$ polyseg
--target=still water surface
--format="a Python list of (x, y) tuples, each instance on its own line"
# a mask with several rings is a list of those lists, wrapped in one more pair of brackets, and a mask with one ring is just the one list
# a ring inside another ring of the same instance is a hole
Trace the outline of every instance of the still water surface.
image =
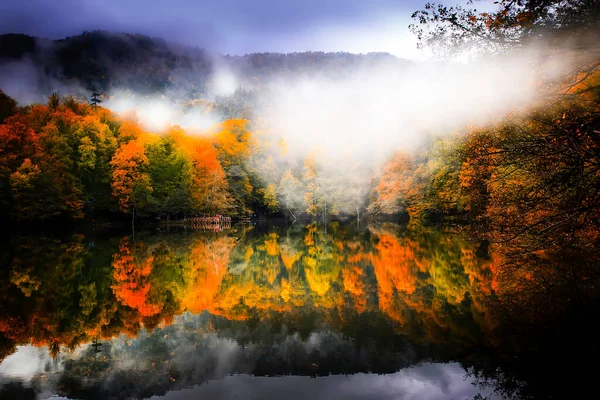
[(398, 399), (551, 398), (556, 391), (546, 371), (539, 380), (531, 369), (551, 369), (563, 378), (561, 388), (569, 386), (570, 375), (556, 370), (564, 367), (561, 351), (545, 359), (547, 346), (566, 345), (562, 337), (539, 341), (534, 331), (508, 337), (495, 294), (499, 284), (494, 277), (501, 259), (491, 248), (440, 229), (400, 226), (388, 223), (363, 226), (334, 223), (326, 225), (270, 222), (258, 225), (238, 225), (222, 230), (167, 230), (128, 232), (14, 235), (3, 246), (0, 275), (0, 398), (39, 398), (102, 399), (109, 398), (222, 399)]

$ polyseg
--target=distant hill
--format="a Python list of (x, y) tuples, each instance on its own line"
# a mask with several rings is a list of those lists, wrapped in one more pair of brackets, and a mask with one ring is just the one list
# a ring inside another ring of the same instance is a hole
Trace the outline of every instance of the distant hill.
[(207, 94), (208, 84), (218, 69), (225, 68), (236, 76), (246, 88), (257, 87), (268, 78), (290, 74), (327, 74), (338, 76), (359, 67), (383, 63), (403, 67), (410, 63), (386, 53), (374, 53), (364, 54), (308, 52), (287, 54), (277, 53), (257, 53), (240, 56), (220, 55), (195, 47), (169, 43), (162, 39), (136, 34), (93, 31), (59, 40), (50, 40), (19, 34), (0, 35), (0, 89), (21, 101), (31, 101), (55, 91), (65, 94), (85, 95), (94, 88), (104, 93), (110, 93), (121, 88), (140, 95), (161, 94), (174, 98), (187, 99), (201, 98)]

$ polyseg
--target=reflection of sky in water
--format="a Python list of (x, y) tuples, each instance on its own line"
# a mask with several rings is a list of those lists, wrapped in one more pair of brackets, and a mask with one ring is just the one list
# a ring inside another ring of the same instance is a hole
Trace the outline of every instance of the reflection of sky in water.
[(288, 400), (305, 399), (317, 400), (344, 399), (417, 399), (422, 400), (445, 399), (471, 399), (477, 394), (487, 395), (491, 399), (499, 398), (490, 396), (490, 390), (482, 391), (472, 384), (472, 379), (465, 379), (465, 372), (458, 363), (440, 364), (427, 363), (387, 375), (361, 374), (346, 376), (337, 375), (317, 378), (290, 376), (277, 378), (261, 377), (254, 377), (246, 375), (229, 376), (192, 389), (170, 392), (163, 396), (154, 396), (155, 399), (175, 400), (210, 399), (275, 399), (284, 397)]
[[(458, 363), (436, 363), (422, 362), (406, 367), (395, 373), (385, 374), (363, 373), (312, 377), (291, 375), (272, 377), (250, 375), (265, 356), (264, 347), (257, 343), (241, 345), (228, 338), (221, 338), (209, 333), (195, 334), (181, 326), (182, 318), (175, 325), (148, 333), (144, 331), (135, 340), (122, 336), (105, 343), (103, 349), (94, 357), (90, 346), (81, 346), (73, 352), (63, 351), (53, 360), (45, 347), (21, 346), (0, 364), (0, 385), (10, 381), (23, 382), (25, 387), (31, 386), (31, 378), (44, 377), (36, 383), (39, 399), (56, 398), (61, 379), (74, 376), (65, 369), (67, 362), (78, 366), (73, 369), (79, 373), (94, 370), (99, 364), (106, 374), (100, 373), (101, 378), (95, 381), (94, 373), (82, 380), (89, 379), (103, 398), (103, 394), (120, 395), (118, 385), (112, 386), (111, 381), (129, 382), (140, 393), (154, 384), (160, 386), (170, 368), (183, 370), (187, 377), (175, 379), (161, 392), (167, 394), (151, 397), (159, 399), (183, 400), (200, 398), (211, 399), (263, 399), (268, 398), (307, 399), (471, 399), (477, 394), (490, 396), (491, 388), (481, 389), (473, 385), (473, 380)], [(312, 333), (305, 342), (296, 335), (291, 335), (272, 345), (268, 352), (272, 358), (292, 362), (293, 357), (303, 358), (301, 353), (308, 354), (320, 353), (320, 360), (327, 364), (327, 358), (344, 359), (352, 351), (349, 343), (339, 335), (330, 332)], [(413, 363), (411, 356), (406, 356), (407, 364)], [(203, 316), (195, 316), (192, 320), (202, 320)], [(361, 359), (367, 369), (369, 362)], [(160, 365), (164, 359), (166, 367)]]
[[(256, 377), (245, 374), (225, 376), (221, 379), (213, 379), (202, 385), (171, 391), (162, 396), (152, 396), (153, 399), (177, 400), (208, 399), (260, 399), (285, 397), (289, 400), (302, 399), (412, 399), (426, 400), (431, 399), (472, 399), (477, 393), (490, 396), (490, 389), (480, 390), (473, 383), (472, 378), (466, 376), (465, 371), (458, 363), (437, 364), (433, 363), (423, 363), (416, 366), (404, 369), (396, 373), (383, 375), (377, 374), (334, 375), (314, 378), (302, 376), (264, 377)], [(28, 385), (29, 379), (35, 375), (47, 372), (51, 362), (47, 349), (30, 346), (20, 346), (16, 352), (0, 363), (0, 382), (17, 379)], [(54, 394), (52, 388), (48, 387), (40, 394), (40, 398), (65, 399)], [(221, 363), (221, 369), (217, 375), (226, 374), (230, 371), (222, 370), (225, 364)], [(59, 367), (52, 372), (61, 371)], [(225, 346), (218, 346), (221, 351)]]
[[(439, 363), (419, 362), (418, 348), (407, 347), (404, 354), (382, 351), (367, 355), (357, 353), (350, 342), (341, 335), (328, 331), (314, 332), (304, 341), (296, 334), (285, 335), (273, 341), (264, 337), (256, 338), (257, 342), (241, 345), (234, 340), (206, 331), (206, 315), (177, 317), (174, 325), (149, 332), (143, 330), (135, 340), (124, 336), (104, 342), (102, 350), (95, 355), (91, 346), (80, 346), (74, 352), (63, 351), (54, 359), (50, 358), (47, 347), (21, 346), (0, 364), (0, 385), (10, 381), (23, 382), (26, 387), (31, 386), (32, 379), (37, 379), (38, 398), (48, 398), (57, 394), (62, 382), (74, 378), (96, 389), (102, 398), (106, 395), (123, 395), (119, 386), (124, 384), (134, 391), (126, 395), (138, 395), (153, 387), (163, 387), (157, 392), (154, 388), (150, 393), (167, 393), (156, 398), (183, 400), (200, 398), (213, 399), (257, 399), (286, 397), (290, 400), (307, 398), (312, 399), (471, 399), (477, 394), (490, 395), (490, 388), (482, 390), (473, 385), (473, 380), (458, 363)], [(357, 368), (366, 371), (376, 368), (373, 360), (389, 358), (400, 359), (400, 372), (385, 374), (359, 373), (312, 377), (285, 375), (287, 370), (311, 365), (316, 375), (327, 373), (319, 368), (340, 360), (350, 363), (348, 369)], [(278, 367), (285, 376), (269, 377), (250, 375), (254, 373), (272, 375)], [(170, 381), (172, 372), (178, 370), (184, 374)]]
[(49, 358), (47, 348), (37, 348), (28, 344), (27, 346), (18, 346), (17, 351), (11, 355), (10, 355), (0, 363), (0, 382), (8, 378), (27, 380), (31, 378), (33, 375), (41, 373), (44, 371), (44, 367)]

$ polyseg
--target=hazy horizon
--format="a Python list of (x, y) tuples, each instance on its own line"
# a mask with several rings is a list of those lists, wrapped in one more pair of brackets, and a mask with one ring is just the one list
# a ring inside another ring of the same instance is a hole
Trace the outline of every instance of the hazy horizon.
[(0, 4), (0, 34), (11, 33), (20, 33), (54, 40), (79, 34), (84, 31), (101, 30), (116, 32), (138, 33), (163, 38), (170, 42), (196, 46), (224, 54), (239, 55), (264, 52), (286, 53), (312, 51), (361, 53), (386, 52), (401, 58), (420, 60), (429, 58), (429, 52), (417, 49), (417, 38), (407, 30), (412, 12), (423, 7), (424, 2), (417, 0), (399, 2), (391, 0), (361, 1), (334, 0), (330, 1), (279, 2), (272, 0), (261, 0), (243, 3), (227, 0), (216, 3), (204, 1), (194, 2), (185, 0), (175, 3), (161, 0), (149, 3), (136, 0), (125, 2), (111, 0), (100, 3), (84, 0), (66, 0), (59, 11), (49, 0), (34, 0), (26, 3), (12, 0)]

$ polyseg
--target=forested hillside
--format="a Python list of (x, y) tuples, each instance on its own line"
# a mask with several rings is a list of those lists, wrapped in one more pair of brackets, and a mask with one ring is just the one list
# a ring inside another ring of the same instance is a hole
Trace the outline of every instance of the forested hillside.
[(161, 39), (138, 34), (116, 33), (101, 31), (93, 31), (55, 41), (18, 34), (0, 35), (0, 83), (8, 86), (13, 85), (8, 80), (18, 78), (20, 84), (35, 92), (23, 97), (30, 99), (36, 94), (42, 95), (34, 98), (38, 101), (56, 91), (86, 96), (88, 91), (95, 89), (107, 95), (117, 90), (128, 90), (140, 95), (164, 94), (177, 100), (190, 100), (206, 95), (217, 68), (225, 68), (240, 79), (239, 83), (246, 89), (256, 88), (267, 79), (288, 74), (321, 73), (336, 75), (352, 69), (384, 62), (402, 67), (411, 63), (385, 53), (373, 53), (365, 55), (313, 52), (283, 54), (277, 53), (256, 53), (243, 56), (234, 56), (211, 53), (200, 48), (169, 43)]

